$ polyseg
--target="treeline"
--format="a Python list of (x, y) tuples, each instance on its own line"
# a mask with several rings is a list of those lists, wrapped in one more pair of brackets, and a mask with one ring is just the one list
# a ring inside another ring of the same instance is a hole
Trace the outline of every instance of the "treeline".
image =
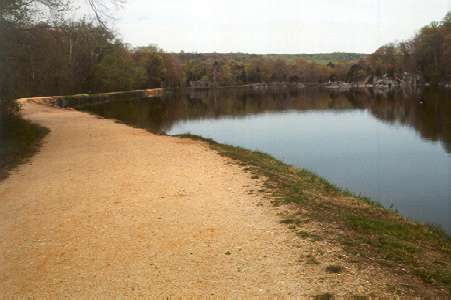
[(155, 48), (150, 48), (133, 50), (116, 38), (113, 33), (104, 27), (85, 21), (78, 22), (51, 24), (42, 23), (18, 26), (12, 23), (2, 23), (0, 31), (0, 55), (1, 59), (0, 92), (4, 98), (14, 98), (28, 96), (72, 94), (81, 92), (85, 93), (155, 87), (160, 87), (162, 79), (173, 85), (173, 78), (178, 76), (172, 74), (178, 72), (174, 57)]
[[(5, 0), (0, 3), (0, 88), (0, 99), (14, 99), (20, 97), (102, 92), (160, 87), (181, 88), (200, 82), (205, 86), (222, 86), (266, 82), (323, 82), (331, 79), (344, 80), (350, 63), (338, 63), (320, 64), (293, 56), (278, 56), (239, 54), (219, 54), (167, 53), (155, 46), (133, 48), (123, 42), (101, 22), (96, 22), (85, 20), (75, 21), (67, 21), (63, 18), (55, 18), (50, 21), (39, 15), (51, 14), (66, 9), (67, 2), (62, 0)], [(344, 54), (334, 54), (333, 57), (350, 58)], [(103, 0), (90, 0), (89, 3), (96, 3)]]
[(267, 57), (277, 59), (282, 59), (293, 62), (299, 59), (304, 59), (313, 62), (321, 64), (327, 64), (331, 62), (334, 63), (339, 63), (357, 61), (366, 57), (366, 54), (355, 53), (337, 52), (327, 53), (305, 54), (269, 54), (264, 56)]
[(324, 82), (331, 79), (345, 80), (350, 63), (320, 64), (303, 59), (292, 61), (286, 59), (267, 57), (263, 55), (167, 53), (155, 46), (132, 48), (124, 43), (105, 27), (85, 20), (74, 22), (55, 22), (51, 24), (43, 22), (19, 24), (2, 20), (0, 27), (0, 66), (2, 71), (0, 75), (0, 96), (10, 99), (19, 97), (102, 92), (160, 87), (177, 88), (191, 86), (193, 82), (202, 82), (204, 86), (222, 86), (266, 82)]
[(299, 59), (292, 61), (282, 58), (275, 58), (264, 55), (234, 54), (203, 54), (181, 53), (175, 55), (183, 66), (185, 84), (195, 81), (201, 81), (213, 83), (220, 86), (246, 84), (250, 83), (291, 82), (316, 83), (321, 82), (325, 82), (331, 79), (337, 79), (344, 80), (350, 65), (349, 62), (338, 63), (320, 64), (304, 59)]
[(163, 85), (179, 87), (182, 79), (180, 66), (173, 55), (168, 54), (155, 47), (148, 47), (140, 49), (133, 49), (119, 39), (115, 33), (108, 29), (102, 17), (101, 9), (109, 4), (122, 3), (120, 0), (86, 0), (96, 17), (90, 20), (68, 21), (63, 15), (71, 10), (70, 1), (64, 0), (1, 0), (0, 5), (0, 98), (0, 105), (19, 97), (89, 93), (159, 87)]
[(349, 71), (347, 81), (357, 82), (363, 81), (370, 76), (380, 76), (385, 75), (391, 78), (402, 78), (406, 73), (414, 75), (419, 81), (433, 85), (443, 85), (451, 83), (451, 12), (448, 13), (441, 22), (434, 22), (422, 28), (419, 32), (413, 39), (403, 42), (385, 45), (364, 59), (360, 60), (358, 64), (354, 64)]
[[(4, 0), (0, 16), (0, 99), (13, 99), (19, 97), (103, 92), (161, 87), (178, 88), (193, 86), (207, 87), (216, 86), (227, 86), (254, 83), (288, 82), (299, 83), (320, 83), (332, 81), (359, 82), (370, 76), (387, 74), (392, 77), (400, 76), (405, 72), (419, 75), (426, 81), (435, 84), (445, 81), (450, 82), (451, 58), (451, 14), (447, 15), (442, 22), (435, 22), (423, 28), (413, 40), (384, 46), (369, 56), (363, 56), (356, 54), (343, 54), (321, 55), (321, 57), (340, 58), (344, 61), (332, 61), (326, 64), (319, 63), (294, 55), (278, 55), (226, 54), (167, 53), (155, 46), (133, 48), (123, 42), (111, 31), (101, 23), (84, 20), (72, 22), (62, 19), (44, 22), (33, 17), (33, 10), (29, 6), (34, 3), (44, 3), (48, 6), (55, 5), (59, 10), (61, 1), (55, 0), (37, 1), (15, 0)], [(358, 62), (351, 59), (360, 57)]]

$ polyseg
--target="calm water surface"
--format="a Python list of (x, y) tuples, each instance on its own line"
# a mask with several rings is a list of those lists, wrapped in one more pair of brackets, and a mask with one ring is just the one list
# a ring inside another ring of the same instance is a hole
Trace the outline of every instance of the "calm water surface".
[(80, 108), (110, 118), (114, 118), (131, 125), (149, 129), (154, 132), (172, 134), (190, 133), (212, 138), (219, 142), (262, 151), (270, 154), (286, 163), (311, 170), (335, 184), (378, 201), (388, 207), (393, 207), (403, 214), (417, 220), (440, 225), (451, 234), (451, 99), (448, 91), (427, 91), (411, 97), (399, 91), (386, 94), (376, 94), (367, 91), (342, 93), (307, 89), (299, 92), (266, 93), (237, 90), (198, 92), (180, 95), (167, 95), (164, 99), (115, 101), (110, 103), (99, 103)]

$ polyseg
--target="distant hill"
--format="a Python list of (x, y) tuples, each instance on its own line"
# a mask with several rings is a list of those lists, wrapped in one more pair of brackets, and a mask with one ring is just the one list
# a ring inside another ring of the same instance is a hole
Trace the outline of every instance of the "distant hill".
[(246, 60), (250, 58), (263, 57), (273, 59), (279, 59), (284, 60), (288, 62), (293, 62), (299, 59), (302, 59), (320, 64), (326, 64), (330, 62), (334, 63), (343, 62), (347, 62), (356, 61), (367, 56), (367, 54), (355, 53), (338, 52), (328, 53), (306, 54), (258, 54), (236, 53), (186, 53), (183, 52), (179, 53), (173, 53), (177, 56), (182, 60), (197, 59), (225, 59)]
[(281, 59), (289, 61), (294, 61), (298, 59), (303, 59), (317, 63), (322, 64), (326, 64), (330, 62), (334, 63), (356, 61), (367, 56), (367, 54), (354, 53), (336, 52), (331, 53), (306, 54), (270, 54), (265, 56), (276, 59)]

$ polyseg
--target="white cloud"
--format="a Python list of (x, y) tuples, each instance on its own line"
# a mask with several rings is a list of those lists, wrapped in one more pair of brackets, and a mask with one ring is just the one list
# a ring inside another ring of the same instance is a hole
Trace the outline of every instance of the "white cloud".
[(372, 52), (382, 44), (412, 37), (419, 28), (434, 20), (440, 20), (451, 7), (451, 0), (339, 0), (217, 0), (213, 1), (203, 0), (129, 0), (124, 10), (118, 14), (119, 19), (116, 26), (125, 41), (137, 46), (153, 43), (168, 51), (227, 52), (280, 53), (303, 53), (339, 51)]

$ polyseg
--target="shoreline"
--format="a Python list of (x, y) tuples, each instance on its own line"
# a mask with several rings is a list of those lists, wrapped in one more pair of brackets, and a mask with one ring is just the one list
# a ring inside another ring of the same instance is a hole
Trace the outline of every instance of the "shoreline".
[[(449, 238), (433, 228), (411, 222), (387, 210), (371, 203), (366, 199), (358, 198), (338, 189), (312, 173), (286, 165), (266, 154), (226, 145), (219, 144), (213, 141), (193, 136), (183, 136), (189, 138), (199, 147), (205, 144), (209, 151), (214, 152), (238, 165), (238, 170), (235, 176), (240, 176), (245, 182), (261, 182), (261, 188), (245, 192), (257, 196), (259, 203), (270, 202), (270, 209), (281, 209), (284, 217), (278, 221), (291, 233), (283, 233), (302, 243), (306, 243), (313, 247), (323, 244), (344, 249), (340, 255), (353, 258), (351, 260), (328, 265), (336, 267), (337, 274), (346, 273), (356, 265), (377, 267), (379, 271), (388, 274), (386, 267), (395, 269), (396, 276), (407, 282), (416, 282), (410, 288), (416, 291), (414, 296), (429, 290), (432, 294), (447, 294), (440, 286), (446, 286), (449, 269), (445, 269), (442, 276), (437, 268), (430, 260), (431, 256), (417, 253), (412, 237), (421, 246), (431, 248), (441, 245), (444, 252), (435, 252), (448, 267), (450, 262), (441, 256), (449, 254), (450, 245)], [(39, 110), (45, 109), (43, 113), (54, 113), (63, 118), (66, 113), (72, 115), (89, 115), (76, 111), (44, 107), (49, 103), (38, 99), (27, 100), (23, 99), (19, 101), (29, 111), (31, 107), (39, 106)], [(115, 124), (114, 126), (126, 127), (128, 131), (154, 137), (158, 140), (171, 141), (172, 147), (180, 137), (156, 136), (141, 129), (132, 128), (121, 124)], [(90, 125), (114, 124), (113, 120), (99, 119), (89, 114)], [(419, 277), (425, 281), (435, 282), (436, 286), (425, 286), (413, 278)], [(309, 256), (304, 258), (314, 265), (317, 258)], [(373, 271), (368, 278), (377, 278)], [(406, 291), (396, 291), (401, 294), (410, 294)], [(414, 262), (421, 258), (421, 266)], [(227, 183), (227, 178), (217, 178)], [(25, 117), (31, 117), (28, 111)], [(90, 156), (90, 152), (82, 154)], [(393, 278), (394, 282), (400, 282)], [(386, 281), (381, 278), (377, 280)]]
[[(451, 292), (451, 236), (439, 227), (415, 221), (383, 206), (376, 201), (366, 197), (357, 196), (330, 183), (321, 177), (307, 170), (298, 168), (284, 163), (268, 154), (225, 144), (218, 143), (214, 140), (193, 135), (178, 135), (177, 137), (187, 138), (202, 141), (208, 144), (212, 149), (244, 166), (244, 170), (259, 177), (265, 178), (264, 191), (269, 193), (274, 199), (271, 203), (275, 206), (288, 205), (295, 205), (297, 211), (283, 222), (289, 225), (300, 238), (321, 239), (339, 241), (347, 252), (364, 260), (377, 261), (382, 264), (390, 266), (396, 272), (413, 274), (428, 283), (437, 283), (446, 287)], [(310, 232), (298, 231), (306, 220), (306, 216), (319, 222), (323, 224), (325, 231), (321, 232)], [(424, 255), (422, 247), (426, 248), (430, 252)]]

